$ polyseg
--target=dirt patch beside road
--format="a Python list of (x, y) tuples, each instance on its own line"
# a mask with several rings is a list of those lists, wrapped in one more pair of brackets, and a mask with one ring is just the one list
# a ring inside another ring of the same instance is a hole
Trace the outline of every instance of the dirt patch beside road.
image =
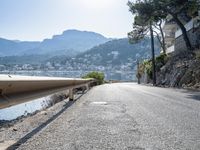
[(0, 150), (3, 150), (7, 148), (22, 138), (29, 133), (34, 129), (35, 129), (51, 118), (64, 108), (64, 106), (67, 102), (69, 100), (64, 100), (47, 109), (31, 115), (26, 117), (21, 117), (14, 121), (12, 121), (6, 125), (5, 123), (4, 126), (0, 128)]

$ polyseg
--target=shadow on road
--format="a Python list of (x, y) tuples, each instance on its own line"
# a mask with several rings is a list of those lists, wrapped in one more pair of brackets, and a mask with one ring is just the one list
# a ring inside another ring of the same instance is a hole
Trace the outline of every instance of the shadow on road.
[(21, 145), (27, 141), (31, 138), (36, 134), (39, 132), (45, 127), (52, 122), (58, 117), (71, 106), (79, 99), (83, 96), (83, 94), (79, 96), (73, 101), (69, 101), (65, 103), (67, 104), (63, 105), (63, 109), (61, 109), (58, 113), (54, 115), (45, 122), (43, 123), (39, 126), (27, 134), (19, 140), (14, 144), (8, 147), (6, 150), (14, 150), (16, 149)]
[(187, 98), (195, 100), (200, 101), (200, 91), (188, 90), (184, 90), (186, 91), (181, 91), (186, 94), (188, 95), (186, 95), (187, 97)]

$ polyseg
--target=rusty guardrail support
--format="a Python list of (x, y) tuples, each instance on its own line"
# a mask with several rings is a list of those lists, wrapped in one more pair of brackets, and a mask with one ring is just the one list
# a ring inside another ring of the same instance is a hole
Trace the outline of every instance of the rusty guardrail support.
[(85, 79), (69, 78), (65, 78), (45, 77), (40, 77), (26, 76), (6, 75), (0, 75), (0, 109), (26, 102), (39, 98), (53, 94), (68, 89), (70, 90), (69, 95), (69, 99), (71, 100), (75, 99), (73, 97), (73, 89), (87, 85), (88, 85), (95, 80), (91, 79)]

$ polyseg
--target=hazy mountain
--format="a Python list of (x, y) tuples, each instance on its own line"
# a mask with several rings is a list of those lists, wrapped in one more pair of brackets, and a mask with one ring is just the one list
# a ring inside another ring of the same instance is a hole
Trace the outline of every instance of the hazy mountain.
[(101, 35), (93, 32), (82, 31), (74, 30), (66, 30), (68, 31), (64, 31), (62, 35), (56, 35), (51, 39), (46, 39), (40, 44), (39, 48), (42, 49), (42, 52), (56, 51), (65, 50), (71, 51), (72, 50), (80, 52), (83, 52), (93, 47), (106, 42), (108, 41), (108, 39)]
[(46, 54), (44, 58), (44, 55), (23, 55), (21, 56), (8, 56), (0, 57), (0, 65), (3, 65), (1, 64), (6, 65), (4, 64), (9, 65), (27, 64), (39, 64), (37, 65), (41, 64), (52, 57), (53, 56), (47, 55)]
[(69, 56), (74, 55), (78, 53), (83, 52), (93, 47), (106, 42), (110, 40), (98, 33), (85, 31), (71, 30), (66, 30), (68, 31), (64, 31), (61, 35), (56, 35), (54, 36), (50, 39), (45, 39), (44, 41), (40, 42), (29, 42), (13, 41), (0, 38), (0, 56), (11, 56), (32, 55), (44, 55), (42, 54), (55, 56), (58, 55), (64, 55)]
[(23, 55), (24, 53), (27, 49), (31, 49), (37, 47), (39, 44), (39, 42), (27, 42), (13, 41), (1, 38), (0, 39), (0, 56), (12, 56)]

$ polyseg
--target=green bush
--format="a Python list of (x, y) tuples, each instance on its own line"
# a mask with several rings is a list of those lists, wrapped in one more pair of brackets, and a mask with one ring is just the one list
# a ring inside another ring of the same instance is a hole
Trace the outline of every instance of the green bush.
[(153, 71), (152, 61), (145, 61), (144, 63), (146, 71), (147, 74), (150, 79), (153, 79), (153, 74), (152, 69)]
[(100, 85), (104, 83), (104, 77), (105, 79), (104, 73), (100, 72), (94, 72), (96, 71), (92, 72), (91, 72), (82, 77), (82, 78), (87, 79), (88, 78), (92, 78), (97, 80), (97, 85)]
[(143, 63), (141, 64), (140, 64), (138, 69), (137, 70), (136, 76), (139, 80), (141, 78), (144, 73), (145, 69), (144, 67), (145, 67)]
[(147, 74), (150, 79), (152, 79), (152, 62), (148, 60), (146, 61), (145, 61), (139, 65), (139, 71), (138, 69), (136, 76), (138, 77), (136, 78), (141, 78), (142, 76), (145, 72), (145, 70)]
[(166, 64), (169, 59), (169, 56), (166, 54), (162, 54), (157, 57), (156, 58), (156, 71), (160, 71), (161, 68)]
[[(153, 71), (152, 60), (147, 60), (145, 61), (144, 61), (140, 64), (139, 69), (137, 72), (136, 76), (138, 77), (136, 78), (141, 78), (142, 76), (145, 72), (145, 70), (149, 79), (153, 79)], [(169, 56), (165, 54), (162, 54), (158, 56), (158, 58), (157, 56), (155, 60), (156, 66), (156, 70), (157, 72), (161, 70), (159, 69), (164, 66), (167, 62), (169, 60)]]
[(157, 57), (156, 58), (156, 63), (160, 63), (165, 64), (167, 62), (168, 58), (167, 54), (162, 54)]

